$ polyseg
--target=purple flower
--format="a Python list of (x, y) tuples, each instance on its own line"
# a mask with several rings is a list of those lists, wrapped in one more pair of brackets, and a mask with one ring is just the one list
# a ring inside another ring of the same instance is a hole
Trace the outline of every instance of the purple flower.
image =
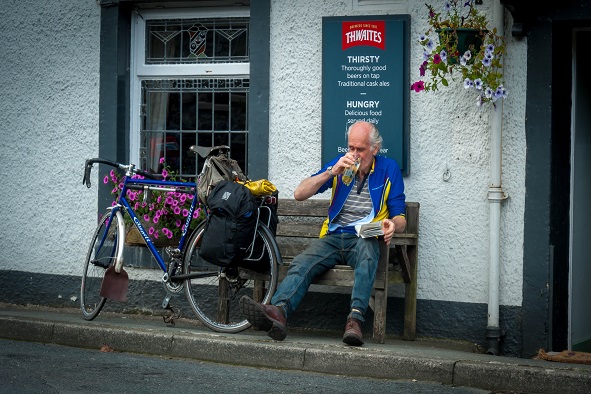
[(181, 213), (181, 208), (177, 206), (175, 207), (174, 208), (174, 214), (177, 215)]
[(168, 174), (168, 172), (165, 168), (164, 170), (163, 168), (162, 173), (163, 178), (167, 178)]
[(162, 156), (159, 160), (159, 163), (162, 164), (165, 162), (164, 156), (163, 158)]
[(419, 69), (420, 73), (420, 77), (425, 76), (425, 73), (428, 63), (427, 61), (424, 61), (421, 65)]
[(182, 211), (182, 215), (185, 217), (187, 217), (189, 215), (189, 211), (187, 209), (183, 209)]
[(150, 216), (147, 214), (146, 213), (143, 217), (146, 222), (150, 221)]
[(467, 77), (464, 81), (464, 88), (467, 89), (471, 88), (474, 84), (473, 81), (468, 78)]
[(108, 176), (105, 176), (103, 180), (103, 183), (106, 184), (110, 181), (109, 180)]
[(155, 228), (151, 227), (148, 229), (148, 233), (151, 235), (153, 235), (155, 230), (153, 229)]

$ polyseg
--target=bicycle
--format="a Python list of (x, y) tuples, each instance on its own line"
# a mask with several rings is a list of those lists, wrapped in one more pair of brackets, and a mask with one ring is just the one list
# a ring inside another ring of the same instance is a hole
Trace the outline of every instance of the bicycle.
[[(80, 293), (80, 303), (83, 316), (86, 320), (92, 320), (98, 316), (106, 302), (104, 283), (106, 276), (125, 274), (123, 256), (125, 244), (125, 214), (142, 235), (148, 249), (163, 273), (161, 280), (166, 290), (166, 295), (162, 304), (163, 308), (168, 308), (171, 297), (184, 291), (190, 307), (203, 324), (214, 331), (230, 333), (240, 332), (250, 327), (250, 323), (242, 318), (239, 307), (239, 300), (242, 295), (247, 295), (263, 303), (269, 302), (277, 286), (278, 266), (281, 262), (281, 256), (273, 234), (261, 219), (261, 213), (269, 207), (269, 197), (258, 198), (257, 223), (252, 242), (241, 264), (235, 266), (221, 267), (206, 261), (198, 255), (207, 220), (202, 221), (189, 235), (188, 233), (197, 204), (197, 184), (193, 182), (159, 180), (155, 175), (139, 169), (133, 164), (126, 165), (99, 158), (86, 159), (83, 184), (91, 188), (90, 176), (93, 165), (99, 163), (123, 170), (125, 174), (122, 189), (112, 207), (107, 208), (95, 231), (85, 260)], [(154, 244), (126, 197), (127, 190), (142, 190), (147, 191), (185, 193), (192, 196), (192, 202), (178, 246), (164, 248), (169, 257), (167, 263)], [(191, 152), (198, 152), (200, 147), (190, 147)], [(131, 178), (139, 174), (146, 179)]]

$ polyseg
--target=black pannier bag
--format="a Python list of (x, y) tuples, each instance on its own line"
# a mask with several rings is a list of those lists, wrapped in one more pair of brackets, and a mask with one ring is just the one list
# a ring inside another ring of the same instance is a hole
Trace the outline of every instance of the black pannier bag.
[(206, 225), (199, 254), (202, 258), (212, 264), (221, 266), (236, 265), (240, 264), (246, 252), (254, 238), (258, 214), (256, 199), (246, 187), (238, 183), (224, 180), (219, 182), (210, 193), (207, 199), (210, 212)]

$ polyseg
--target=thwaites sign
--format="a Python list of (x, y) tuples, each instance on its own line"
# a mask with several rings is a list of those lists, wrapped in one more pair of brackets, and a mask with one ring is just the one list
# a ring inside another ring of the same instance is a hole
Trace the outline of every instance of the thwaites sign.
[(363, 120), (375, 123), (385, 141), (379, 154), (396, 159), (405, 175), (409, 174), (409, 94), (410, 90), (409, 75), (409, 37), (410, 15), (383, 15), (379, 16), (330, 17), (323, 18), (322, 33), (323, 52), (322, 77), (322, 161), (325, 162), (338, 155), (347, 151), (347, 141), (346, 132), (349, 126), (356, 121)]

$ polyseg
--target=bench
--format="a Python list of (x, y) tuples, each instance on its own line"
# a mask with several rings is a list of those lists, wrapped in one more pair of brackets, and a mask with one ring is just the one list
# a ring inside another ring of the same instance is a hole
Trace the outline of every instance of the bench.
[[(395, 233), (388, 248), (384, 242), (380, 240), (380, 258), (374, 285), (374, 291), (370, 303), (370, 308), (374, 311), (373, 340), (379, 343), (384, 343), (386, 332), (386, 315), (388, 291), (388, 285), (404, 284), (405, 288), (404, 319), (403, 340), (415, 340), (416, 334), (417, 255), (418, 239), (419, 202), (406, 202), (406, 213), (407, 225), (405, 233)], [(280, 199), (278, 205), (279, 222), (276, 239), (279, 246), (284, 265), (279, 270), (279, 282), (285, 277), (291, 260), (308, 246), (312, 240), (318, 237), (322, 224), (326, 216), (329, 203), (327, 200), (313, 200), (299, 201), (292, 199)], [(313, 283), (317, 285), (345, 286), (352, 287), (354, 278), (353, 269), (346, 265), (339, 265), (318, 277)]]

